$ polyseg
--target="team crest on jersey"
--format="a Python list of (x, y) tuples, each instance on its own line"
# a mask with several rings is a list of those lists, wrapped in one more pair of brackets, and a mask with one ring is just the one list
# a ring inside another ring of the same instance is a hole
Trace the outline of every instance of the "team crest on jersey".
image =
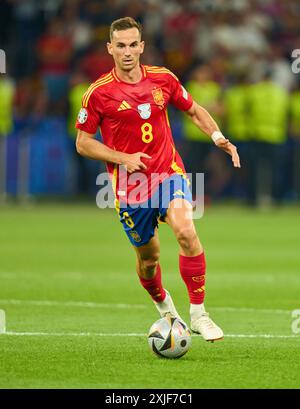
[(141, 241), (141, 238), (137, 232), (133, 230), (134, 231), (130, 231), (130, 234), (134, 241), (139, 242)]
[(148, 119), (151, 115), (151, 107), (150, 103), (144, 103), (146, 104), (141, 104), (137, 107), (139, 114), (142, 119)]
[(163, 107), (163, 106), (165, 102), (163, 92), (161, 88), (154, 88), (152, 91), (153, 98), (155, 103), (161, 107)]
[(85, 108), (81, 108), (78, 114), (78, 117), (77, 118), (79, 123), (81, 124), (85, 123), (88, 117), (88, 113), (86, 109)]

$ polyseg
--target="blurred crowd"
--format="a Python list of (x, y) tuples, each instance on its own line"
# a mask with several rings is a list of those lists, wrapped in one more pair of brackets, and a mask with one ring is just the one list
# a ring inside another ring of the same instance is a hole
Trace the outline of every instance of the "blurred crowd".
[(300, 48), (300, 2), (296, 0), (121, 0), (2, 0), (0, 4), (0, 48), (5, 50), (7, 58), (7, 75), (0, 75), (0, 134), (8, 134), (15, 121), (40, 120), (50, 116), (60, 116), (65, 118), (70, 136), (75, 136), (74, 124), (82, 94), (90, 83), (112, 68), (113, 61), (106, 51), (110, 23), (117, 18), (131, 16), (143, 24), (146, 46), (141, 63), (153, 65), (164, 65), (176, 74), (196, 100), (210, 112), (226, 135), (237, 144), (241, 154), (243, 167), (238, 173), (232, 171), (229, 160), (212, 147), (207, 138), (179, 113), (170, 110), (174, 135), (186, 164), (187, 171), (206, 171), (206, 194), (212, 198), (237, 197), (252, 204), (265, 200), (281, 201), (300, 199), (300, 75), (292, 72), (292, 50)]

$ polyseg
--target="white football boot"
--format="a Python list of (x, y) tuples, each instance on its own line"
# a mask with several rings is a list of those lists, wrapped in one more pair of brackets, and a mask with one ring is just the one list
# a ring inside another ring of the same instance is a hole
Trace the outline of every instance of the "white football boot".
[(166, 296), (164, 300), (160, 302), (155, 302), (154, 300), (154, 303), (156, 307), (159, 312), (160, 316), (163, 317), (169, 314), (174, 317), (178, 318), (180, 321), (184, 322), (178, 313), (176, 309), (172, 299), (168, 291), (166, 289)]
[(215, 324), (209, 317), (209, 314), (206, 312), (203, 304), (197, 305), (191, 304), (190, 312), (191, 316), (191, 325), (190, 327), (192, 331), (201, 335), (207, 341), (214, 341), (222, 339), (224, 335), (222, 329)]

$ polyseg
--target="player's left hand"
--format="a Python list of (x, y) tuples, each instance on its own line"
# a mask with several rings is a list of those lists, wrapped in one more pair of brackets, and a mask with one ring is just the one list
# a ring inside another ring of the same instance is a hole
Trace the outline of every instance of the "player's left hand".
[(231, 156), (233, 164), (234, 167), (239, 168), (241, 167), (240, 163), (240, 159), (238, 154), (236, 146), (231, 143), (228, 139), (220, 138), (214, 143), (219, 147), (219, 148), (223, 150)]

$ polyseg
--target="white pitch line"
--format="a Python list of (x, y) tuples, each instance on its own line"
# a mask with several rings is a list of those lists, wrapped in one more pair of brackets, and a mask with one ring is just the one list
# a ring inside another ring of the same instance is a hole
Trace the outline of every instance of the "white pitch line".
[[(84, 333), (64, 333), (32, 332), (18, 332), (8, 331), (0, 335), (1, 336), (5, 335), (10, 336), (44, 336), (67, 337), (127, 337), (145, 337), (148, 335), (145, 333), (92, 333), (88, 332)], [(296, 338), (300, 339), (300, 337), (296, 335), (286, 335), (264, 334), (225, 334), (223, 338), (255, 338), (278, 339), (285, 339), (289, 338), (296, 339)], [(199, 335), (193, 334), (192, 337), (199, 337)]]
[(69, 301), (65, 302), (52, 300), (22, 300), (13, 299), (9, 300), (0, 300), (0, 304), (13, 305), (24, 305), (47, 306), (60, 306), (73, 307), (96, 308), (111, 308), (128, 309), (132, 308), (137, 309), (144, 309), (147, 307), (144, 305), (135, 304), (101, 303), (90, 302), (76, 301)]
[(34, 332), (18, 332), (8, 331), (0, 335), (19, 336), (50, 336), (61, 337), (65, 336), (78, 337), (89, 337), (93, 336), (98, 337), (140, 337), (145, 336), (148, 334), (138, 333), (92, 333), (88, 332), (84, 333), (62, 333)]
[[(70, 301), (44, 300), (21, 300), (17, 299), (3, 300), (0, 299), (0, 304), (13, 305), (25, 305), (48, 306), (58, 306), (91, 308), (111, 308), (128, 309), (132, 308), (137, 309), (147, 309), (146, 305), (140, 304), (101, 303), (94, 302), (76, 301)], [(214, 311), (229, 312), (241, 312), (258, 313), (281, 314), (285, 314), (290, 315), (292, 310), (272, 309), (264, 309), (229, 307), (211, 307), (210, 309)]]
[(263, 338), (272, 339), (281, 338), (285, 339), (288, 338), (292, 338), (296, 339), (297, 337), (300, 341), (300, 337), (296, 335), (284, 335), (266, 334), (225, 334), (224, 337), (237, 338)]
[(242, 308), (234, 307), (212, 307), (211, 310), (226, 312), (237, 312), (261, 313), (280, 314), (286, 314), (291, 315), (291, 311), (293, 310), (272, 309), (260, 309), (250, 308), (240, 307)]

